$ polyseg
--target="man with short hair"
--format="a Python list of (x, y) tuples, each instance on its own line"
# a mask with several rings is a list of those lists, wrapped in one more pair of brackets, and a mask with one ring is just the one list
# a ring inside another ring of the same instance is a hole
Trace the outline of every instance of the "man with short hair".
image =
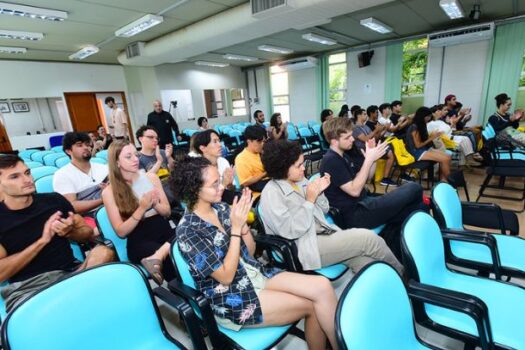
[(351, 121), (345, 118), (336, 118), (325, 123), (324, 132), (330, 147), (321, 161), (320, 172), (322, 176), (327, 173), (331, 175), (331, 183), (325, 192), (331, 206), (337, 208), (341, 214), (345, 229), (356, 227), (373, 229), (386, 223), (395, 228), (396, 236), (385, 239), (396, 256), (400, 257), (399, 234), (402, 223), (413, 211), (426, 208), (422, 204), (423, 189), (418, 183), (408, 183), (401, 186), (396, 190), (379, 197), (367, 195), (366, 182), (370, 169), (377, 160), (384, 156), (388, 149), (388, 143), (377, 143), (372, 139), (367, 142), (363, 151), (364, 161), (359, 170), (346, 152), (352, 148), (354, 140), (352, 133), (353, 126)]
[(383, 103), (378, 107), (380, 114), (378, 119), (378, 123), (385, 126), (387, 131), (385, 134), (385, 137), (388, 137), (392, 135), (395, 128), (390, 119), (391, 113), (392, 113), (391, 106), (389, 103)]
[(247, 144), (243, 151), (236, 156), (235, 161), (235, 168), (239, 181), (242, 186), (249, 187), (254, 191), (254, 197), (258, 196), (268, 181), (267, 175), (264, 169), (261, 159), (262, 150), (264, 143), (267, 139), (267, 134), (265, 130), (259, 126), (255, 125), (247, 127), (244, 132), (244, 137)]
[(0, 271), (0, 282), (9, 281), (10, 285), (0, 290), (8, 311), (37, 291), (46, 287), (71, 273), (83, 270), (90, 267), (112, 261), (114, 257), (113, 251), (104, 246), (96, 246), (82, 263), (76, 260), (68, 241), (86, 242), (94, 238), (93, 229), (86, 225), (82, 217), (74, 213), (74, 209), (64, 197), (56, 193), (37, 194), (31, 173), (21, 158), (15, 155), (1, 155), (0, 160), (0, 191), (4, 196), (4, 200), (0, 204)]
[(63, 142), (63, 151), (71, 158), (71, 162), (58, 170), (54, 175), (53, 180), (53, 187), (55, 191), (61, 194), (70, 202), (77, 213), (93, 217), (96, 209), (102, 205), (101, 191), (107, 186), (108, 167), (104, 164), (94, 163), (90, 163), (91, 156), (91, 140), (86, 133), (73, 132), (69, 132), (64, 135)]
[(168, 143), (165, 150), (161, 150), (159, 146), (159, 139), (157, 130), (151, 126), (141, 126), (136, 133), (137, 138), (142, 147), (139, 153), (139, 168), (145, 170), (150, 173), (157, 174), (161, 168), (171, 171), (174, 167), (174, 161), (172, 157), (173, 147), (171, 143)]
[(159, 141), (158, 142), (161, 149), (164, 149), (167, 144), (172, 144), (174, 141), (172, 130), (173, 130), (178, 141), (182, 140), (178, 126), (172, 115), (168, 112), (164, 110), (162, 104), (159, 100), (155, 100), (153, 103), (154, 110), (148, 114), (147, 122), (147, 126), (151, 126), (156, 130), (159, 137)]
[(105, 104), (111, 109), (110, 119), (112, 124), (108, 127), (111, 129), (110, 132), (114, 137), (114, 138), (118, 140), (122, 140), (126, 138), (128, 133), (128, 120), (125, 112), (120, 108), (117, 105), (114, 98), (112, 96), (108, 96), (105, 100)]
[(394, 134), (397, 137), (403, 140), (405, 139), (406, 132), (410, 123), (410, 117), (403, 115), (401, 115), (402, 111), (402, 101), (396, 100), (391, 103), (392, 112), (390, 116), (390, 120), (395, 127)]
[(265, 116), (263, 112), (260, 110), (256, 110), (253, 115), (255, 123), (255, 125), (262, 127), (265, 129), (267, 128), (264, 125), (265, 120)]
[(97, 135), (98, 133), (97, 141), (100, 142), (100, 146), (101, 146), (103, 150), (107, 150), (112, 142), (113, 142), (113, 139), (111, 135), (107, 133), (105, 127), (102, 125), (98, 125), (97, 128)]

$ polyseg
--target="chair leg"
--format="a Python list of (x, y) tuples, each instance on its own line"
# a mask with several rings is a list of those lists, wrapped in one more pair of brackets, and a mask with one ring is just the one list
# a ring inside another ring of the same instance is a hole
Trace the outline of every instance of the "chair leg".
[(482, 197), (486, 187), (490, 181), (492, 177), (492, 174), (487, 174), (486, 178), (485, 179), (480, 187), (477, 199), (476, 200), (477, 203), (481, 197)]

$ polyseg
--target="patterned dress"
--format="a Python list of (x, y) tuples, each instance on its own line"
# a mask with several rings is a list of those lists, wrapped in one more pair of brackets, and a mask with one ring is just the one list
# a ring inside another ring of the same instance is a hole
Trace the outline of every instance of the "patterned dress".
[[(190, 272), (196, 283), (198, 290), (206, 296), (210, 301), (215, 314), (218, 318), (225, 318), (237, 325), (251, 325), (263, 323), (263, 318), (260, 304), (256, 291), (248, 275), (248, 271), (256, 269), (268, 279), (283, 271), (276, 268), (269, 268), (265, 267), (251, 256), (246, 245), (241, 239), (241, 261), (238, 266), (234, 279), (230, 285), (224, 285), (211, 277), (212, 273), (222, 266), (223, 260), (227, 253), (230, 241), (231, 226), (229, 206), (223, 203), (213, 204), (213, 206), (226, 233), (222, 232), (215, 226), (203, 220), (196, 214), (186, 211), (178, 226), (176, 233), (180, 251), (190, 266)], [(244, 264), (250, 265), (247, 269)]]

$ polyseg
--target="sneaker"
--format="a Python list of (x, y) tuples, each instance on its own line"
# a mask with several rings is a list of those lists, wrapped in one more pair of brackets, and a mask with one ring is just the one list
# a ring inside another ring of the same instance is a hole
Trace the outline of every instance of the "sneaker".
[(404, 175), (401, 175), (401, 179), (403, 183), (411, 182), (415, 182), (416, 180), (415, 178), (406, 174), (402, 174)]
[(380, 185), (385, 186), (397, 187), (397, 184), (389, 178), (383, 178), (380, 183)]

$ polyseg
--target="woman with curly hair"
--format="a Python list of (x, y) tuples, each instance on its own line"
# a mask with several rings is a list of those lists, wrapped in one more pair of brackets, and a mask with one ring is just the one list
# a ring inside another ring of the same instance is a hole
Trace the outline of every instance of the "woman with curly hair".
[(127, 239), (127, 253), (131, 262), (142, 264), (157, 284), (161, 285), (165, 277), (170, 280), (176, 276), (172, 263), (163, 263), (169, 257), (170, 243), (174, 236), (174, 232), (166, 218), (171, 214), (170, 206), (159, 179), (156, 174), (146, 173), (139, 170), (139, 155), (134, 146), (127, 141), (112, 142), (108, 150), (109, 184), (102, 192), (102, 197), (111, 225), (119, 237)]
[(277, 113), (272, 114), (270, 121), (270, 138), (275, 140), (282, 139), (287, 139), (288, 137), (287, 123), (283, 123), (282, 120), (281, 113)]
[(301, 147), (298, 143), (287, 141), (273, 141), (265, 144), (262, 159), (264, 166), (272, 180), (268, 183), (261, 195), (260, 206), (261, 217), (267, 234), (277, 235), (295, 241), (297, 246), (299, 260), (305, 270), (312, 270), (342, 262), (347, 265), (356, 273), (367, 264), (376, 260), (384, 260), (391, 264), (399, 273), (403, 273), (403, 268), (388, 247), (383, 239), (369, 229), (355, 228), (344, 230), (327, 222), (324, 215), (329, 210), (329, 203), (323, 192), (330, 184), (330, 175), (326, 174), (310, 182), (305, 177), (304, 158)]
[(210, 301), (218, 323), (231, 329), (238, 330), (243, 327), (255, 327), (278, 326), (289, 324), (305, 318), (305, 327), (306, 339), (309, 349), (326, 349), (327, 338), (333, 350), (338, 348), (335, 336), (334, 322), (337, 299), (330, 283), (325, 277), (285, 272), (278, 269), (265, 267), (253, 257), (255, 242), (246, 222), (247, 215), (253, 202), (250, 190), (245, 188), (240, 199), (235, 199), (231, 208), (220, 202), (223, 188), (217, 168), (204, 158), (192, 158), (188, 157), (178, 163), (170, 178), (172, 188), (178, 199), (186, 203), (187, 209), (177, 228), (177, 243), (182, 254), (189, 264), (191, 276), (195, 279), (198, 288)]

